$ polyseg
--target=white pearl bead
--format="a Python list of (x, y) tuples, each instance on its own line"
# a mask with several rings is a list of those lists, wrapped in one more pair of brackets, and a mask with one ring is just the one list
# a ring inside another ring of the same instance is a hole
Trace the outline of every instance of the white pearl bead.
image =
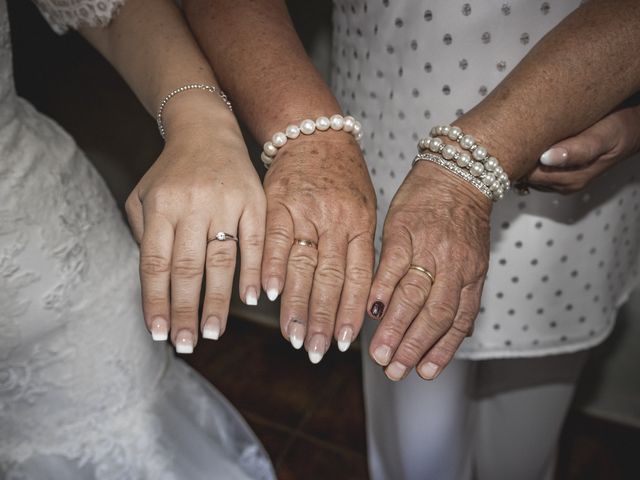
[(358, 133), (354, 135), (354, 137), (356, 141), (360, 141), (361, 140), (363, 136), (363, 132), (361, 131), (359, 132)]
[(496, 176), (498, 176), (503, 173), (504, 173), (504, 170), (499, 165), (495, 167), (494, 171), (493, 171)]
[(441, 151), (442, 155), (444, 159), (450, 160), (454, 157), (457, 150), (456, 148), (450, 145), (448, 145)]
[(496, 191), (501, 187), (500, 182), (496, 180), (496, 181), (491, 184), (490, 186), (490, 190), (495, 192)]
[(271, 165), (273, 158), (268, 156), (263, 152), (261, 154), (261, 159), (263, 163), (267, 166)]
[(315, 131), (316, 126), (314, 121), (310, 119), (307, 119), (302, 122), (300, 126), (300, 130), (303, 134), (308, 135), (313, 134)]
[(448, 136), (451, 140), (457, 140), (458, 136), (462, 133), (462, 131), (459, 127), (455, 126), (452, 126), (450, 130)]
[(351, 132), (352, 131), (356, 121), (355, 120), (352, 116), (348, 116), (344, 117), (344, 123), (343, 130), (347, 132)]
[(483, 178), (482, 180), (485, 185), (489, 186), (494, 182), (497, 180), (493, 174), (486, 174)]
[(502, 172), (498, 177), (498, 178), (502, 183), (507, 184), (509, 183), (509, 179), (507, 174), (504, 172)]
[(286, 136), (290, 139), (296, 139), (300, 134), (300, 128), (296, 125), (290, 125), (286, 127), (285, 132)]
[(498, 160), (494, 157), (489, 157), (485, 162), (485, 168), (489, 171), (494, 171), (495, 169), (498, 165)]
[(278, 151), (278, 150), (273, 144), (271, 141), (268, 141), (264, 144), (263, 149), (264, 153), (268, 156), (272, 157), (276, 155)]
[(495, 192), (496, 195), (499, 196), (499, 197), (504, 195), (504, 189), (501, 187), (499, 187)]
[(315, 122), (316, 126), (316, 128), (320, 131), (325, 131), (329, 129), (331, 125), (329, 118), (326, 117), (326, 116), (322, 116), (317, 118)]
[(475, 140), (473, 136), (469, 135), (464, 135), (460, 141), (460, 145), (465, 149), (467, 150), (472, 147), (475, 143)]
[(479, 161), (480, 161), (484, 160), (487, 156), (487, 150), (486, 148), (482, 146), (478, 146), (473, 152), (473, 158)]
[(450, 129), (451, 127), (447, 125), (448, 126), (442, 126), (441, 129), (441, 135), (446, 136), (448, 136), (450, 131)]
[(468, 167), (471, 162), (471, 157), (468, 153), (464, 152), (461, 152), (457, 161), (457, 165), (463, 168)]
[(336, 114), (332, 116), (331, 116), (330, 120), (332, 129), (338, 131), (343, 129), (344, 125), (344, 119), (342, 115)]
[(430, 136), (433, 137), (437, 136), (437, 126), (436, 128), (435, 126), (431, 128), (430, 132)]
[(356, 121), (355, 120), (354, 125), (352, 132), (355, 136), (356, 135), (362, 131), (362, 126), (360, 122)]
[(418, 148), (422, 151), (427, 150), (429, 147), (431, 139), (429, 138), (422, 138), (418, 143)]
[(441, 139), (437, 138), (432, 138), (429, 147), (432, 152), (439, 152), (439, 149), (443, 142)]
[(280, 148), (286, 144), (287, 142), (287, 136), (282, 132), (278, 132), (274, 134), (272, 138), (272, 142), (275, 147)]
[(484, 168), (483, 164), (479, 162), (474, 162), (469, 168), (470, 171), (473, 176), (477, 177), (483, 174)]

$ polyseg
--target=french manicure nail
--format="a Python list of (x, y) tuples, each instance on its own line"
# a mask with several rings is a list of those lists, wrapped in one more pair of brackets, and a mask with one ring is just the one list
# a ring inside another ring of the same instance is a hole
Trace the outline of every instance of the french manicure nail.
[(194, 344), (194, 340), (193, 335), (190, 331), (186, 330), (182, 330), (177, 333), (176, 339), (176, 352), (180, 354), (189, 354), (193, 353)]
[(555, 147), (546, 151), (542, 154), (540, 158), (540, 162), (544, 165), (549, 166), (561, 166), (567, 163), (568, 156), (568, 152), (565, 148), (559, 147)]
[(203, 328), (202, 334), (203, 338), (207, 339), (218, 340), (220, 335), (220, 322), (216, 316), (210, 316), (206, 321)]
[(258, 294), (255, 288), (254, 287), (250, 287), (246, 289), (245, 297), (245, 301), (246, 305), (251, 306), (256, 306), (258, 303)]
[(405, 375), (407, 371), (407, 367), (399, 362), (394, 361), (386, 368), (385, 372), (388, 378), (394, 381), (401, 380)]
[(375, 301), (371, 308), (371, 315), (375, 318), (380, 318), (382, 315), (384, 311), (385, 305), (380, 301)]
[(428, 362), (420, 367), (420, 372), (423, 377), (429, 380), (433, 380), (438, 376), (439, 372), (439, 366), (431, 362)]
[(350, 346), (353, 339), (353, 329), (348, 326), (344, 326), (341, 330), (338, 336), (338, 347), (341, 352), (346, 352)]
[(287, 332), (291, 343), (295, 350), (299, 350), (303, 345), (305, 332), (305, 328), (303, 324), (296, 320), (291, 320), (288, 326)]
[(152, 320), (151, 329), (151, 333), (153, 341), (166, 341), (168, 338), (168, 323), (166, 319), (162, 317), (156, 317)]
[(270, 278), (267, 283), (267, 290), (266, 288), (267, 296), (270, 301), (275, 301), (278, 297), (280, 293), (280, 281), (276, 278)]
[(374, 358), (377, 363), (382, 366), (385, 366), (389, 364), (391, 357), (391, 348), (385, 345), (381, 345), (374, 350), (373, 355)]
[(309, 348), (308, 352), (309, 360), (314, 364), (318, 364), (322, 359), (325, 353), (326, 349), (326, 342), (325, 337), (321, 334), (315, 334), (311, 339), (309, 343)]

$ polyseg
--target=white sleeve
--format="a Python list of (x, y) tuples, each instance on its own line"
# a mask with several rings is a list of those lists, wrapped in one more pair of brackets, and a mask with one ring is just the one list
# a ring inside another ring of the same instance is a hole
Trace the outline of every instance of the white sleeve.
[(124, 4), (125, 0), (33, 0), (51, 27), (56, 33), (61, 34), (66, 32), (70, 28), (76, 29), (83, 26), (106, 26), (117, 14), (119, 8)]

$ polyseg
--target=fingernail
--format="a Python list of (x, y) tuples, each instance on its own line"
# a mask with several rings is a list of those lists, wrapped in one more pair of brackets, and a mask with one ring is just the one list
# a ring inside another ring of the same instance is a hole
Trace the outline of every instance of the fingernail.
[(373, 355), (374, 359), (379, 365), (384, 366), (388, 365), (390, 361), (391, 357), (391, 348), (385, 345), (381, 345), (374, 350)]
[(407, 371), (407, 367), (400, 363), (396, 361), (394, 361), (386, 368), (385, 372), (388, 378), (394, 381), (401, 380), (405, 375)]
[(344, 326), (341, 330), (338, 336), (338, 347), (341, 352), (346, 352), (350, 346), (353, 338), (353, 329), (348, 326)]
[(294, 348), (294, 349), (299, 350), (303, 345), (304, 341), (305, 329), (303, 324), (295, 320), (293, 320), (289, 323), (287, 332), (289, 337), (289, 340)]
[(177, 333), (176, 339), (176, 352), (180, 354), (189, 354), (193, 353), (194, 344), (194, 340), (193, 335), (190, 331), (186, 330), (182, 330)]
[(203, 338), (207, 339), (218, 340), (220, 335), (220, 322), (216, 316), (210, 316), (206, 321), (203, 328), (202, 334)]
[(153, 341), (166, 341), (168, 338), (168, 324), (167, 320), (162, 317), (156, 317), (152, 320), (151, 329), (151, 333)]
[(309, 360), (314, 364), (318, 364), (322, 359), (325, 353), (326, 349), (326, 342), (325, 337), (321, 334), (315, 334), (311, 339), (309, 343), (309, 348), (308, 352)]
[(275, 301), (278, 297), (280, 293), (280, 281), (276, 278), (270, 278), (267, 283), (267, 290), (266, 288), (267, 296), (270, 301)]
[(420, 367), (420, 372), (423, 377), (429, 380), (433, 380), (438, 376), (439, 372), (439, 366), (431, 362), (428, 362)]
[(568, 156), (568, 152), (565, 148), (559, 147), (555, 147), (546, 151), (542, 154), (540, 158), (540, 162), (544, 165), (549, 166), (561, 166), (567, 163)]
[(371, 315), (375, 318), (379, 318), (382, 316), (385, 306), (381, 301), (375, 301), (371, 308)]
[(250, 287), (246, 289), (245, 300), (246, 305), (251, 306), (256, 306), (258, 303), (258, 295), (257, 291), (254, 287)]

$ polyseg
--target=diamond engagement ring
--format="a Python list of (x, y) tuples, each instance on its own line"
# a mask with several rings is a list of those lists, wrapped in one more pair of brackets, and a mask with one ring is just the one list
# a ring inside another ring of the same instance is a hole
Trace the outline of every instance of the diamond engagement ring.
[(222, 241), (231, 240), (237, 242), (238, 242), (238, 238), (235, 236), (231, 234), (223, 232), (217, 232), (214, 237), (208, 239), (207, 243), (209, 243), (213, 241)]

